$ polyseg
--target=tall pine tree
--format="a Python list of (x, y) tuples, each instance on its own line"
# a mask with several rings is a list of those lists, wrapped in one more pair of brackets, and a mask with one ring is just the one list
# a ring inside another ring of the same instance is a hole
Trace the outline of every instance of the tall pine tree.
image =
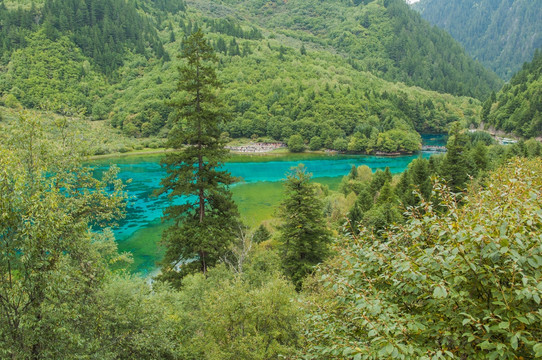
[(310, 182), (311, 175), (306, 172), (304, 167), (300, 165), (289, 175), (285, 183), (286, 195), (281, 205), (280, 213), (283, 223), (280, 228), (281, 232), (280, 240), (283, 265), (286, 273), (292, 280), (298, 290), (300, 290), (303, 278), (312, 271), (313, 267), (325, 259), (328, 253), (328, 245), (331, 240), (331, 235), (326, 226), (323, 211), (323, 206), (316, 193), (315, 185)]
[(217, 89), (219, 85), (214, 66), (217, 59), (211, 47), (205, 39), (202, 31), (198, 30), (184, 40), (182, 56), (185, 60), (185, 65), (179, 68), (180, 78), (178, 85), (179, 97), (171, 104), (177, 111), (178, 115), (170, 132), (167, 145), (177, 151), (166, 155), (163, 163), (168, 175), (162, 180), (160, 193), (167, 193), (170, 199), (181, 198), (182, 205), (171, 205), (165, 211), (165, 218), (174, 222), (164, 233), (162, 241), (166, 246), (166, 252), (162, 265), (161, 279), (167, 280), (178, 286), (185, 275), (195, 272), (205, 272), (212, 266), (226, 253), (235, 237), (239, 221), (237, 208), (233, 201), (228, 187), (234, 180), (229, 172), (221, 171), (220, 168), (228, 153), (219, 127), (220, 122), (225, 120), (223, 108), (216, 96)]

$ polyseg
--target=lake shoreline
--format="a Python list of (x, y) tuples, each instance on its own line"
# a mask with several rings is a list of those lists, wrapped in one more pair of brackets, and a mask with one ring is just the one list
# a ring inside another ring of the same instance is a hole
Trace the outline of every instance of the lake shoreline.
[[(150, 147), (148, 151), (144, 150), (131, 151), (122, 153), (117, 152), (108, 154), (87, 156), (87, 160), (97, 160), (113, 158), (123, 158), (139, 156), (154, 155), (159, 155), (164, 154), (175, 151), (175, 149), (167, 149), (163, 148), (159, 149), (150, 149)], [(299, 153), (291, 152), (284, 148), (278, 148), (278, 149), (256, 152), (251, 152), (230, 150), (231, 154), (239, 155), (270, 156), (282, 155), (301, 154)], [(316, 151), (306, 151), (302, 153), (308, 154), (327, 155), (342, 154), (336, 151), (327, 151), (320, 150)]]
[[(416, 152), (405, 152), (399, 151), (390, 153), (379, 151), (374, 151), (369, 154), (365, 153), (353, 153), (345, 151), (340, 151), (328, 149), (320, 150), (306, 150), (302, 152), (291, 152), (284, 143), (278, 141), (269, 143), (263, 142), (245, 142), (233, 141), (226, 145), (232, 155), (267, 156), (294, 155), (299, 154), (332, 155), (348, 155), (371, 156), (398, 157), (396, 156), (409, 156), (424, 151), (421, 149)], [(126, 158), (138, 156), (153, 155), (160, 155), (175, 151), (174, 149), (158, 148), (143, 148), (143, 149), (124, 152), (117, 152), (99, 155), (89, 155), (86, 160), (97, 160), (115, 158)], [(429, 136), (442, 136), (445, 134), (425, 134)]]
[[(421, 150), (417, 152), (394, 152), (390, 153), (382, 152), (376, 152), (368, 154), (364, 153), (359, 153), (343, 152), (329, 149), (323, 150), (309, 150), (301, 152), (292, 152), (285, 148), (278, 148), (263, 151), (253, 152), (234, 150), (230, 149), (230, 153), (236, 155), (263, 156), (273, 156), (292, 155), (303, 154), (326, 155), (348, 155), (371, 156), (382, 156), (386, 157), (409, 156), (421, 152)], [(175, 151), (175, 149), (167, 149), (163, 148), (159, 149), (150, 149), (146, 150), (140, 150), (121, 153), (120, 152), (100, 155), (87, 156), (87, 160), (98, 160), (114, 158), (126, 158), (138, 156), (155, 155), (161, 155)]]

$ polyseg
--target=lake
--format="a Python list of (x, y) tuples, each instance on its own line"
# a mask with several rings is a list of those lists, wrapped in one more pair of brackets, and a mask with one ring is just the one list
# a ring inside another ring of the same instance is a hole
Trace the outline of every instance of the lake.
[[(326, 154), (239, 155), (233, 155), (223, 167), (234, 176), (243, 179), (231, 187), (234, 199), (245, 223), (250, 226), (257, 226), (264, 220), (271, 218), (282, 198), (282, 182), (291, 168), (303, 163), (315, 181), (326, 185), (333, 190), (337, 189), (342, 177), (348, 173), (353, 165), (367, 165), (374, 171), (389, 167), (392, 173), (401, 173), (412, 160), (420, 156), (429, 157), (431, 153), (425, 152), (417, 155), (389, 157), (377, 156)], [(127, 216), (114, 231), (120, 250), (133, 252), (134, 262), (132, 270), (146, 274), (154, 270), (163, 252), (158, 243), (163, 229), (168, 225), (161, 222), (162, 210), (171, 204), (166, 196), (153, 197), (153, 191), (159, 187), (160, 180), (166, 174), (160, 165), (161, 155), (146, 155), (95, 160), (91, 163), (98, 173), (113, 164), (117, 165), (120, 169), (119, 177), (128, 183), (126, 188), (130, 197), (127, 209)], [(440, 136), (430, 136), (424, 135), (424, 143), (434, 145), (444, 145), (444, 138)], [(175, 199), (175, 204), (183, 203), (181, 199)]]

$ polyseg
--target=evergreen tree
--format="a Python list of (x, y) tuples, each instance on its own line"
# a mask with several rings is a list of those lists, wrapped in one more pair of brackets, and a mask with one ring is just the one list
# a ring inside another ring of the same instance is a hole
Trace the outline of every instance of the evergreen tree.
[(470, 164), (471, 162), (473, 169), (473, 175), (477, 175), (479, 173), (488, 169), (489, 165), (488, 150), (487, 146), (483, 143), (479, 141), (471, 150), (470, 158), (471, 158)]
[(363, 218), (364, 214), (361, 208), (361, 205), (358, 199), (347, 215), (347, 219), (348, 218), (350, 222), (350, 226), (349, 227), (351, 231), (355, 234), (359, 234), (359, 224)]
[[(482, 108), (481, 115), (481, 121), (483, 122), (487, 122), (489, 114), (490, 114), (491, 107), (493, 103), (492, 98), (488, 98), (484, 103)], [(494, 92), (491, 93), (494, 94)]]
[(409, 172), (407, 168), (401, 175), (398, 183), (395, 189), (395, 193), (405, 207), (413, 205), (411, 202), (411, 180)]
[[(411, 175), (412, 182), (414, 186), (419, 192), (425, 200), (429, 200), (430, 196), (431, 196), (432, 186), (430, 178), (429, 163), (427, 159), (422, 158), (414, 159), (409, 167)], [(417, 204), (419, 200), (417, 196), (415, 196), (414, 204)]]
[(216, 47), (219, 52), (226, 54), (227, 52), (227, 46), (223, 38), (221, 37), (219, 37), (216, 43)]
[(264, 224), (261, 224), (256, 230), (253, 235), (253, 241), (258, 244), (263, 242), (266, 241), (271, 238), (271, 234), (267, 228)]
[(325, 224), (322, 202), (317, 198), (315, 185), (310, 182), (311, 174), (307, 173), (303, 165), (300, 165), (296, 168), (292, 169), (292, 173), (288, 175), (285, 185), (286, 194), (281, 206), (280, 213), (283, 223), (280, 227), (281, 233), (280, 240), (283, 265), (286, 273), (292, 280), (298, 291), (305, 276), (311, 272), (314, 266), (321, 262), (328, 255), (328, 245), (331, 240), (330, 233)]
[(468, 178), (468, 169), (467, 156), (465, 151), (465, 147), (468, 140), (460, 124), (456, 122), (453, 124), (449, 133), (449, 138), (447, 144), (447, 152), (441, 167), (441, 174), (448, 182), (454, 191), (462, 191)]
[(349, 178), (353, 180), (357, 179), (357, 167), (354, 165), (352, 165), (350, 172), (348, 176)]
[(374, 174), (371, 181), (370, 188), (371, 191), (373, 196), (379, 191), (386, 182), (391, 182), (392, 180), (392, 176), (389, 167), (386, 167), (384, 171), (380, 170), (377, 170)]
[(216, 96), (216, 90), (219, 85), (213, 63), (217, 57), (199, 29), (183, 42), (183, 57), (186, 61), (185, 65), (179, 69), (180, 75), (178, 90), (184, 92), (184, 96), (171, 104), (178, 110), (179, 117), (175, 120), (169, 135), (167, 146), (178, 151), (167, 155), (163, 163), (168, 175), (161, 181), (162, 188), (159, 193), (167, 193), (171, 199), (181, 197), (187, 201), (181, 205), (171, 205), (165, 211), (165, 218), (174, 221), (173, 225), (163, 233), (163, 242), (167, 248), (162, 265), (162, 278), (180, 286), (180, 281), (186, 274), (200, 271), (204, 273), (225, 254), (235, 237), (235, 230), (238, 225), (238, 212), (228, 187), (234, 181), (229, 172), (218, 170), (229, 152), (225, 148), (219, 125), (223, 118), (223, 110)]
[(390, 168), (387, 166), (384, 171), (384, 174), (386, 181), (390, 182), (392, 181), (392, 177), (393, 177), (391, 173)]
[(390, 182), (387, 180), (381, 188), (377, 199), (370, 211), (368, 211), (364, 218), (364, 222), (375, 230), (379, 231), (394, 223), (402, 221), (402, 216), (397, 206), (397, 199), (392, 189)]

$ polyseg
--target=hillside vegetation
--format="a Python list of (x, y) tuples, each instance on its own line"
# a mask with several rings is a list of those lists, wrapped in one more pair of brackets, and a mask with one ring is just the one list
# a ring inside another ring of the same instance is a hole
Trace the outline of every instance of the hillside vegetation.
[(538, 137), (542, 136), (542, 52), (537, 50), (532, 61), (524, 64), (521, 70), (516, 74), (512, 78), (497, 95), (493, 95), (484, 103), (482, 119), (490, 125), (494, 126), (499, 129), (525, 137)]
[(531, 59), (536, 49), (542, 46), (542, 23), (540, 15), (542, 7), (542, 0), (456, 0), (452, 1), (442, 0), (422, 0), (413, 6), (421, 13), (423, 18), (447, 31), (458, 41), (462, 44), (470, 55), (495, 72), (505, 80), (509, 80), (521, 67), (523, 63)]
[[(222, 1), (237, 8), (242, 7), (249, 15), (256, 14), (259, 24), (280, 34), (297, 39), (306, 43), (313, 43), (329, 48), (345, 57), (354, 68), (371, 72), (376, 75), (390, 81), (398, 81), (456, 95), (465, 95), (483, 99), (494, 89), (500, 87), (501, 81), (493, 74), (467, 56), (462, 48), (445, 32), (432, 27), (417, 14), (402, 0), (346, 0), (336, 1), (324, 0), (258, 1), (235, 0)], [(193, 2), (194, 6), (201, 4), (199, 0)]]
[[(232, 120), (222, 130), (230, 137), (263, 137), (286, 141), (293, 135), (300, 135), (308, 146), (314, 138), (313, 146), (348, 150), (369, 153), (377, 149), (409, 151), (418, 149), (419, 141), (415, 132), (442, 132), (451, 121), (476, 122), (480, 104), (477, 100), (441, 94), (447, 92), (484, 98), (500, 86), (499, 80), (467, 57), (453, 40), (442, 31), (433, 29), (414, 12), (399, 1), (375, 1), (358, 3), (295, 1), (284, 3), (181, 1), (102, 2), (47, 0), (40, 3), (26, 2), (10, 2), (0, 6), (2, 40), (0, 88), (2, 102), (9, 107), (20, 106), (62, 112), (68, 109), (97, 120), (105, 119), (131, 137), (166, 136), (172, 114), (168, 103), (174, 91), (182, 39), (197, 28), (203, 29), (219, 56), (219, 76), (223, 86), (221, 92)], [(411, 139), (404, 144), (399, 138)]]
[(440, 203), (426, 203), (409, 211), (410, 220), (404, 225), (393, 227), (380, 235), (363, 226), (359, 235), (346, 235), (337, 242), (338, 254), (320, 267), (311, 281), (306, 283), (308, 316), (305, 324), (307, 344), (303, 359), (342, 359), (346, 356), (356, 359), (437, 359), (442, 358), (473, 359), (497, 359), (536, 358), (542, 355), (540, 306), (542, 293), (540, 282), (542, 259), (540, 240), (541, 221), (540, 210), (542, 165), (538, 160), (515, 160), (490, 175), (481, 187), (472, 187), (466, 197), (460, 200), (442, 183), (433, 188)]

